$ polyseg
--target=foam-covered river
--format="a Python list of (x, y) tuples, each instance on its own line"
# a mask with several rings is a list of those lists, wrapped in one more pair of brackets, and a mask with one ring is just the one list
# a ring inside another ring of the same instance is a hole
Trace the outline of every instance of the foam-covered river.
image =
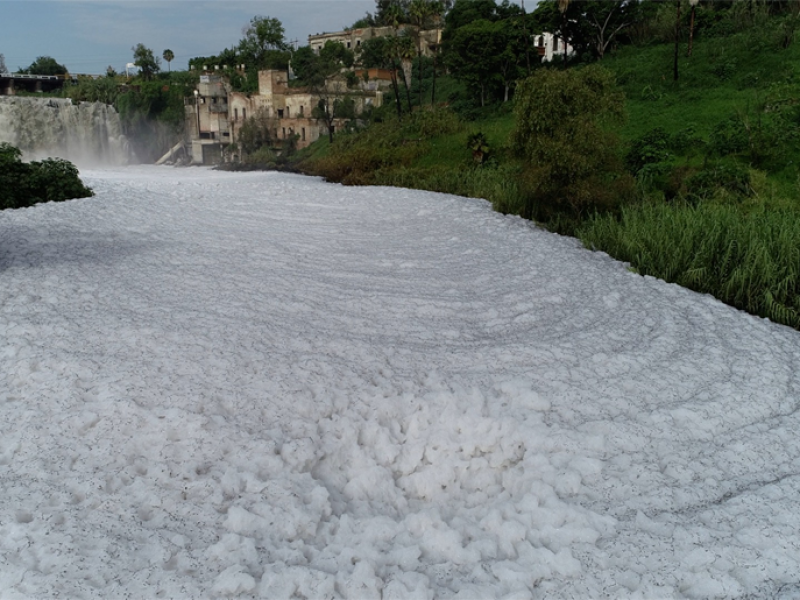
[(91, 198), (0, 213), (0, 597), (7, 598), (239, 597), (356, 598), (797, 597), (800, 592), (800, 404), (800, 334), (675, 286), (633, 274), (624, 265), (516, 218), (495, 214), (484, 201), (398, 189), (341, 187), (305, 177), (273, 173), (221, 173), (208, 170), (140, 167), (82, 173), (98, 194)]

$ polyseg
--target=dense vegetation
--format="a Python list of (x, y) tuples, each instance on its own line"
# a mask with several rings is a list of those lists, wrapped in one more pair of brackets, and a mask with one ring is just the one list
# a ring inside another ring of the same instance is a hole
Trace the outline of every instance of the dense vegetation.
[(184, 98), (191, 96), (199, 77), (192, 72), (180, 71), (165, 73), (148, 71), (146, 76), (142, 74), (129, 81), (110, 72), (108, 76), (99, 78), (80, 78), (75, 85), (67, 85), (62, 93), (76, 102), (80, 101), (101, 102), (113, 105), (120, 116), (124, 133), (128, 138), (138, 159), (143, 162), (155, 162), (183, 135), (185, 115)]
[[(457, 72), (439, 73), (436, 107), (430, 107), (431, 64), (418, 60), (411, 88), (414, 110), (395, 114), (390, 102), (363, 131), (339, 136), (332, 145), (323, 140), (303, 154), (302, 169), (343, 183), (397, 185), (488, 198), (498, 211), (531, 217), (555, 231), (579, 236), (588, 246), (629, 262), (634, 270), (711, 294), (734, 306), (800, 329), (800, 75), (796, 71), (800, 50), (793, 37), (800, 20), (800, 5), (795, 2), (700, 2), (692, 12), (690, 2), (576, 2), (567, 5), (574, 18), (566, 19), (555, 1), (544, 0), (533, 15), (504, 17), (496, 11), (483, 20), (491, 24), (514, 18), (535, 34), (536, 19), (558, 32), (558, 26), (578, 51), (568, 64), (542, 65), (536, 60), (527, 76), (527, 56), (517, 55), (518, 77), (511, 87), (511, 101), (506, 102), (506, 82), (499, 74), (483, 93)], [(629, 19), (613, 38), (591, 26), (592, 11), (627, 9), (609, 19)], [(459, 8), (486, 8), (494, 0), (457, 0), (447, 18)], [(456, 50), (446, 44), (439, 63), (455, 64), (445, 54)]]
[(93, 192), (80, 181), (77, 168), (71, 163), (62, 159), (47, 159), (40, 161), (22, 162), (20, 150), (6, 143), (0, 143), (0, 209), (19, 208), (30, 206), (39, 202), (58, 201), (92, 196)]
[[(141, 162), (154, 162), (160, 157), (183, 136), (185, 115), (184, 99), (191, 96), (198, 79), (196, 73), (183, 71), (175, 72), (161, 72), (161, 63), (152, 50), (141, 44), (132, 47), (133, 63), (139, 69), (132, 76), (120, 75), (110, 65), (104, 77), (79, 76), (75, 79), (69, 75), (67, 68), (49, 56), (39, 57), (28, 67), (16, 72), (25, 73), (65, 76), (65, 83), (63, 89), (45, 94), (70, 98), (75, 102), (100, 102), (113, 105), (120, 115), (123, 131), (127, 137), (136, 156)], [(168, 64), (175, 58), (171, 50), (164, 50), (163, 58)], [(35, 95), (27, 92), (17, 92), (21, 95)]]

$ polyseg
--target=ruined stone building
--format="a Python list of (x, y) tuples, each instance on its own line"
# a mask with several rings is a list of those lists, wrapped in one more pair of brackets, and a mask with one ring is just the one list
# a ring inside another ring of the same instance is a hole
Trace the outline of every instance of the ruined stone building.
[[(331, 80), (326, 89), (313, 91), (307, 88), (290, 86), (288, 72), (277, 70), (259, 71), (258, 76), (258, 91), (253, 93), (234, 92), (218, 65), (202, 74), (193, 98), (188, 98), (185, 105), (186, 135), (184, 146), (193, 164), (216, 164), (226, 161), (236, 161), (242, 158), (237, 135), (248, 118), (258, 115), (269, 120), (273, 140), (278, 143), (296, 136), (296, 148), (304, 148), (328, 133), (327, 124), (313, 117), (312, 112), (323, 97), (329, 100), (348, 98), (353, 101), (356, 115), (361, 114), (370, 107), (380, 107), (391, 81), (391, 73), (385, 70), (355, 68), (359, 86), (348, 89), (340, 79)], [(362, 42), (375, 37), (398, 34), (392, 27), (357, 29), (309, 36), (309, 45), (318, 52), (329, 40), (340, 43), (357, 52)], [(427, 56), (435, 52), (441, 41), (441, 29), (422, 31), (422, 53)], [(345, 119), (336, 119), (332, 125), (336, 130), (345, 126)]]
[[(347, 97), (353, 101), (356, 115), (361, 114), (370, 106), (379, 107), (383, 101), (383, 90), (377, 78), (389, 76), (375, 70), (371, 71), (373, 79), (366, 81), (362, 78), (357, 88), (349, 89), (340, 81), (332, 81), (327, 89), (314, 92), (307, 88), (288, 86), (288, 72), (280, 70), (267, 70), (258, 72), (258, 93), (233, 92), (224, 76), (217, 74), (202, 75), (193, 98), (186, 99), (186, 117), (187, 147), (193, 164), (216, 164), (227, 161), (238, 161), (241, 157), (239, 146), (230, 146), (238, 141), (237, 134), (248, 118), (258, 115), (269, 120), (273, 140), (278, 143), (296, 136), (296, 148), (304, 148), (328, 133), (327, 124), (311, 115), (322, 97), (330, 99)], [(332, 125), (337, 129), (343, 127), (346, 120), (336, 119)]]
[[(359, 49), (362, 43), (372, 38), (406, 34), (414, 37), (418, 28), (412, 25), (403, 24), (397, 29), (390, 27), (370, 27), (347, 30), (337, 32), (317, 34), (309, 36), (309, 46), (318, 53), (323, 46), (329, 41), (341, 43), (347, 48), (355, 52)], [(420, 34), (422, 43), (420, 45), (423, 56), (430, 57), (435, 53), (441, 44), (442, 28), (421, 30)]]

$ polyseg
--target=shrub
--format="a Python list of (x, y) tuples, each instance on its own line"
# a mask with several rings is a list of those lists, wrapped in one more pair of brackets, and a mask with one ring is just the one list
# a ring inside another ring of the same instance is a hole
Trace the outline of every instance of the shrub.
[(481, 131), (468, 136), (467, 141), (467, 147), (472, 153), (473, 160), (476, 164), (481, 165), (485, 163), (489, 158), (491, 150), (485, 135)]
[(748, 135), (740, 115), (733, 115), (717, 123), (710, 136), (709, 143), (709, 149), (715, 154), (719, 156), (723, 156), (743, 153), (747, 151), (749, 144)]
[(796, 102), (796, 94), (789, 102), (772, 99), (753, 108), (739, 111), (717, 124), (710, 136), (709, 149), (713, 155), (721, 157), (732, 155), (738, 155), (747, 160), (753, 165), (771, 170), (779, 170), (790, 160), (791, 146), (799, 138), (798, 115), (792, 101)]
[(667, 151), (669, 144), (669, 136), (663, 128), (659, 127), (654, 129), (637, 139), (633, 141), (630, 148), (626, 154), (624, 159), (625, 165), (631, 174), (636, 175), (647, 165), (663, 162), (669, 158), (669, 152)]
[(269, 146), (273, 141), (272, 131), (277, 127), (277, 120), (270, 118), (267, 110), (262, 108), (257, 111), (256, 114), (246, 119), (239, 129), (237, 136), (242, 149), (245, 154), (253, 153), (265, 146)]
[(676, 153), (684, 154), (688, 156), (694, 155), (703, 152), (706, 146), (706, 142), (702, 138), (698, 136), (694, 127), (690, 126), (680, 130), (669, 137), (668, 144), (669, 149)]
[(750, 173), (747, 168), (734, 161), (728, 161), (719, 164), (707, 166), (686, 180), (687, 191), (690, 198), (709, 198), (722, 189), (737, 196), (749, 196), (753, 193), (750, 183)]
[(624, 171), (618, 152), (618, 139), (603, 125), (622, 122), (624, 115), (624, 95), (617, 89), (611, 72), (593, 65), (588, 68), (567, 70), (542, 69), (518, 84), (515, 109), (516, 123), (512, 136), (512, 149), (524, 161), (523, 185), (529, 198), (525, 216), (533, 219), (535, 204), (539, 218), (546, 218), (554, 213), (566, 210), (578, 216), (593, 210), (611, 208), (633, 195), (634, 185), (632, 177)]
[(417, 110), (401, 121), (391, 114), (385, 115), (385, 120), (372, 123), (370, 127), (358, 132), (338, 135), (331, 146), (329, 153), (321, 158), (315, 158), (301, 167), (305, 170), (320, 175), (331, 181), (352, 185), (387, 184), (383, 179), (386, 170), (407, 168), (428, 149), (427, 138), (458, 132), (464, 127), (461, 121), (451, 110), (443, 108)]
[(432, 108), (415, 111), (412, 115), (413, 126), (417, 128), (421, 136), (428, 137), (455, 133), (461, 130), (463, 127), (461, 120), (455, 112), (447, 108)]
[(53, 157), (39, 162), (22, 163), (20, 150), (6, 143), (0, 143), (0, 209), (27, 207), (40, 202), (57, 201), (92, 196), (93, 192), (81, 182), (77, 169), (71, 162)]

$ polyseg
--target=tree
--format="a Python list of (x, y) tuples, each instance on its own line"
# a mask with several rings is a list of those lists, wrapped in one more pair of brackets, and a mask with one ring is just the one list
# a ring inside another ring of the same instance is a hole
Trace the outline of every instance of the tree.
[(163, 53), (163, 58), (168, 64), (168, 69), (170, 73), (171, 71), (171, 62), (174, 58), (174, 54), (172, 50), (168, 49), (166, 49)]
[(417, 42), (417, 66), (419, 83), (418, 102), (422, 106), (422, 31), (426, 21), (431, 13), (430, 1), (426, 0), (412, 0), (409, 7), (409, 14), (416, 28), (415, 35)]
[(139, 43), (132, 49), (134, 60), (134, 65), (138, 67), (142, 78), (146, 81), (151, 80), (160, 70), (160, 63), (159, 59), (155, 57), (152, 50)]
[[(400, 23), (408, 23), (412, 22), (411, 7), (413, 0), (376, 0), (376, 9), (374, 14), (367, 13), (365, 17), (356, 22), (351, 28), (375, 26), (388, 26), (392, 24), (397, 13), (401, 14)], [(441, 14), (447, 12), (453, 5), (453, 0), (438, 0), (441, 5)]]
[(642, 15), (638, 0), (595, 0), (591, 2), (584, 2), (580, 8), (584, 11), (584, 15), (589, 24), (592, 33), (593, 49), (595, 56), (599, 59), (603, 58), (609, 45), (615, 37), (628, 27), (639, 21)]
[(252, 154), (265, 146), (268, 146), (274, 142), (272, 132), (278, 123), (275, 120), (270, 118), (266, 109), (262, 108), (257, 110), (256, 114), (246, 119), (237, 132), (237, 140), (244, 152), (248, 154)]
[(494, 0), (456, 0), (452, 8), (447, 14), (445, 18), (445, 27), (443, 33), (444, 40), (446, 40), (458, 29), (479, 20), (494, 21), (496, 17), (497, 6)]
[(323, 121), (328, 129), (329, 140), (332, 144), (334, 137), (335, 123), (336, 119), (351, 118), (355, 118), (355, 105), (352, 99), (344, 95), (345, 85), (341, 80), (329, 82), (327, 92), (322, 94), (316, 106), (312, 110), (312, 117)]
[(401, 75), (406, 93), (408, 108), (408, 112), (412, 111), (410, 87), (411, 66), (415, 52), (412, 38), (404, 32), (389, 39), (392, 41), (389, 47), (394, 53), (397, 61), (401, 67), (399, 71)]
[(512, 149), (524, 162), (523, 184), (529, 194), (523, 217), (534, 218), (534, 200), (538, 201), (540, 212), (567, 209), (578, 215), (590, 209), (611, 207), (632, 194), (634, 188), (631, 176), (625, 173), (617, 152), (618, 140), (603, 126), (621, 122), (624, 117), (624, 97), (615, 84), (613, 74), (597, 65), (578, 70), (541, 69), (518, 84), (515, 105), (516, 124), (512, 136)]
[[(431, 18), (434, 19), (437, 24), (441, 22), (441, 18), (446, 9), (446, 3), (441, 0), (431, 2)], [(439, 51), (438, 45), (434, 48), (433, 60), (432, 79), (431, 102), (432, 107), (435, 103), (436, 91), (437, 58)]]
[[(562, 29), (566, 30), (567, 17), (566, 13), (568, 9), (570, 4), (570, 0), (558, 0), (558, 9), (561, 14), (562, 20)], [(565, 42), (563, 50), (563, 62), (564, 68), (566, 68), (568, 59), (568, 46)]]
[(71, 163), (62, 159), (45, 159), (41, 161), (23, 162), (20, 149), (0, 141), (0, 210), (5, 209), (27, 207), (39, 202), (58, 201), (93, 196), (93, 191), (81, 182), (77, 168)]
[(350, 69), (355, 61), (355, 54), (341, 43), (328, 40), (320, 50), (318, 54), (312, 50), (310, 46), (300, 47), (292, 56), (292, 69), (299, 83), (314, 88), (322, 88), (329, 78), (339, 73), (344, 69)]
[[(407, 10), (410, 0), (388, 0), (382, 18), (384, 23), (393, 28), (393, 36), (389, 37), (389, 42), (384, 46), (384, 50), (390, 54), (394, 63), (400, 66), (400, 73), (405, 87), (409, 113), (412, 109), (409, 82), (412, 61), (414, 54), (413, 40), (404, 32), (399, 32), (399, 26), (408, 20)], [(381, 4), (382, 0), (378, 0), (378, 4)]]
[(399, 120), (402, 118), (402, 109), (399, 92), (399, 88), (397, 75), (398, 67), (397, 61), (392, 47), (393, 43), (393, 38), (385, 37), (375, 37), (364, 41), (360, 48), (360, 62), (366, 68), (376, 68), (388, 70), (390, 74), (392, 88), (395, 98), (395, 104)]
[(508, 61), (507, 50), (509, 46), (509, 40), (504, 24), (481, 19), (458, 28), (454, 33), (448, 43), (447, 48), (446, 62), (454, 77), (466, 84), (468, 88), (478, 95), (481, 106), (485, 106), (491, 86), (497, 82), (497, 74), (500, 69), (501, 56)]
[(5, 62), (4, 56), (1, 52), (0, 55), (0, 73), (7, 73), (8, 71)]
[(298, 82), (309, 87), (311, 93), (319, 97), (318, 103), (312, 110), (312, 117), (325, 122), (329, 133), (329, 140), (333, 141), (335, 119), (343, 118), (354, 118), (353, 101), (346, 98), (348, 84), (343, 79), (341, 73), (343, 69), (350, 69), (354, 63), (354, 53), (339, 42), (329, 41), (316, 54), (308, 45), (299, 49), (293, 55), (292, 66)]
[(49, 56), (40, 56), (26, 69), (19, 69), (18, 73), (40, 75), (64, 75), (68, 73), (67, 68), (63, 65), (59, 64), (55, 59)]
[(279, 68), (287, 68), (289, 60), (289, 47), (284, 38), (285, 32), (283, 25), (278, 19), (268, 17), (256, 16), (251, 19), (249, 26), (243, 29), (244, 37), (239, 43), (239, 51), (245, 62), (256, 69)]
[(571, 46), (578, 55), (589, 53), (598, 59), (602, 59), (615, 39), (632, 26), (641, 22), (646, 12), (639, 0), (588, 0), (580, 2), (569, 2), (569, 0), (542, 0), (531, 14), (535, 29), (541, 32), (547, 31), (556, 35)]
[(410, 22), (408, 11), (411, 0), (376, 0), (376, 7), (375, 20), (378, 25), (385, 26), (390, 26), (397, 27), (398, 23), (406, 23)]

